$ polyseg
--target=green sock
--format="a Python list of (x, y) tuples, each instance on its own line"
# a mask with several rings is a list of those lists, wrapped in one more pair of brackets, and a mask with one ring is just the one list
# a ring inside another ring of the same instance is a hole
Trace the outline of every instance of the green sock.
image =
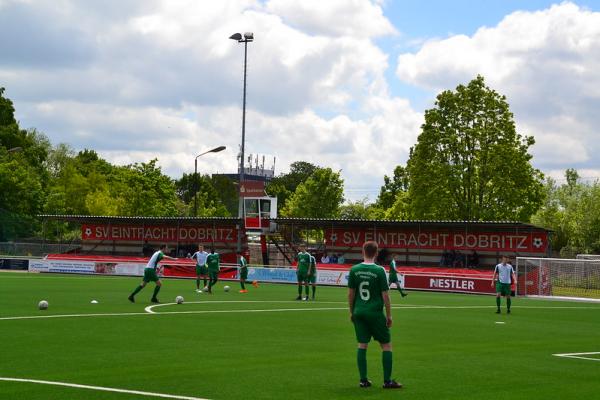
[(302, 294), (302, 286), (300, 285), (298, 285), (298, 296), (301, 296)]
[(152, 298), (154, 299), (158, 298), (156, 297), (161, 288), (162, 287), (157, 285), (154, 289), (153, 296)]
[(245, 285), (244, 281), (240, 281), (241, 286), (242, 290), (245, 290)]
[(390, 381), (391, 380), (392, 368), (393, 361), (392, 360), (392, 352), (390, 351), (383, 351), (382, 354), (382, 359), (384, 378), (384, 382)]
[(207, 287), (207, 279), (205, 278), (203, 279), (204, 287)]
[(509, 296), (508, 295), (506, 300), (507, 302), (507, 309), (510, 310), (511, 306), (511, 297)]
[(367, 349), (364, 349), (358, 348), (357, 353), (357, 363), (360, 376), (360, 380), (367, 380)]
[(313, 299), (315, 297), (316, 287), (317, 286), (312, 286), (312, 295)]
[(141, 285), (139, 285), (133, 292), (131, 295), (132, 297), (136, 295), (138, 293), (143, 289), (143, 286)]
[(500, 297), (496, 297), (496, 301), (497, 307), (499, 310), (501, 306), (501, 299)]
[(307, 298), (309, 294), (309, 287), (307, 284), (305, 287), (305, 294)]
[(200, 279), (198, 278), (196, 279), (197, 289), (200, 289)]

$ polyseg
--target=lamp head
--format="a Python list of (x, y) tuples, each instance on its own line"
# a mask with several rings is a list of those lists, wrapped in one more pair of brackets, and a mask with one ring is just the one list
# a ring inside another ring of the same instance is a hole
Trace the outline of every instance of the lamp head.
[(239, 41), (240, 40), (242, 39), (242, 35), (239, 33), (235, 33), (229, 37), (230, 39)]

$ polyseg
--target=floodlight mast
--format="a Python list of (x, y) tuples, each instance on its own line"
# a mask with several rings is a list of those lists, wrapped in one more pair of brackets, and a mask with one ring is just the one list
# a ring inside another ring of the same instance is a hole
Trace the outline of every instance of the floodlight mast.
[[(242, 124), (242, 136), (240, 153), (239, 178), (238, 190), (239, 194), (238, 216), (242, 222), (243, 220), (243, 206), (242, 187), (244, 180), (244, 168), (245, 134), (246, 100), (247, 72), (247, 44), (253, 41), (254, 37), (252, 32), (244, 32), (243, 37), (241, 33), (235, 33), (230, 36), (230, 39), (235, 40), (239, 43), (244, 43), (244, 66), (243, 89), (243, 101)], [(242, 231), (241, 222), (238, 225), (237, 252), (239, 255), (241, 252), (241, 237)]]

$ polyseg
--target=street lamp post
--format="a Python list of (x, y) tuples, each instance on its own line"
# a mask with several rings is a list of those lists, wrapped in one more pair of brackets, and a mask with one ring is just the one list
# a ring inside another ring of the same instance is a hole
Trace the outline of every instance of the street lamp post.
[[(244, 68), (243, 91), (243, 102), (242, 125), (242, 135), (240, 156), (239, 177), (239, 183), (238, 187), (239, 193), (239, 198), (238, 217), (243, 219), (243, 201), (241, 189), (244, 180), (245, 134), (246, 99), (247, 66), (247, 43), (254, 41), (253, 32), (247, 32), (242, 35), (241, 33), (236, 33), (230, 36), (230, 39), (235, 40), (239, 43), (244, 43)], [(241, 230), (241, 223), (238, 227), (237, 252), (241, 253), (241, 238), (242, 228)]]
[(226, 149), (226, 146), (220, 146), (200, 154), (195, 157), (194, 181), (195, 182), (194, 201), (194, 217), (198, 216), (197, 215), (197, 194), (199, 187), (199, 180), (197, 170), (197, 159), (201, 156), (210, 153), (216, 153), (222, 151)]

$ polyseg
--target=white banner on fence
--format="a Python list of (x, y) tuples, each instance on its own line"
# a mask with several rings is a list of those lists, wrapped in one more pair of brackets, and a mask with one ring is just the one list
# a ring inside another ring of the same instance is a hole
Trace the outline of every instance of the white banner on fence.
[(55, 273), (72, 273), (91, 274), (95, 273), (95, 262), (69, 261), (56, 260), (48, 261), (48, 272)]
[(323, 285), (347, 286), (348, 280), (349, 271), (333, 270), (317, 270), (317, 283)]
[(29, 264), (28, 271), (31, 272), (48, 272), (48, 262), (45, 260), (35, 259), (31, 259), (29, 260)]
[(85, 274), (119, 275), (134, 276), (142, 276), (146, 264), (138, 263), (125, 263), (103, 262), (87, 261), (65, 260), (48, 260), (30, 259), (28, 271), (33, 272), (68, 273)]

